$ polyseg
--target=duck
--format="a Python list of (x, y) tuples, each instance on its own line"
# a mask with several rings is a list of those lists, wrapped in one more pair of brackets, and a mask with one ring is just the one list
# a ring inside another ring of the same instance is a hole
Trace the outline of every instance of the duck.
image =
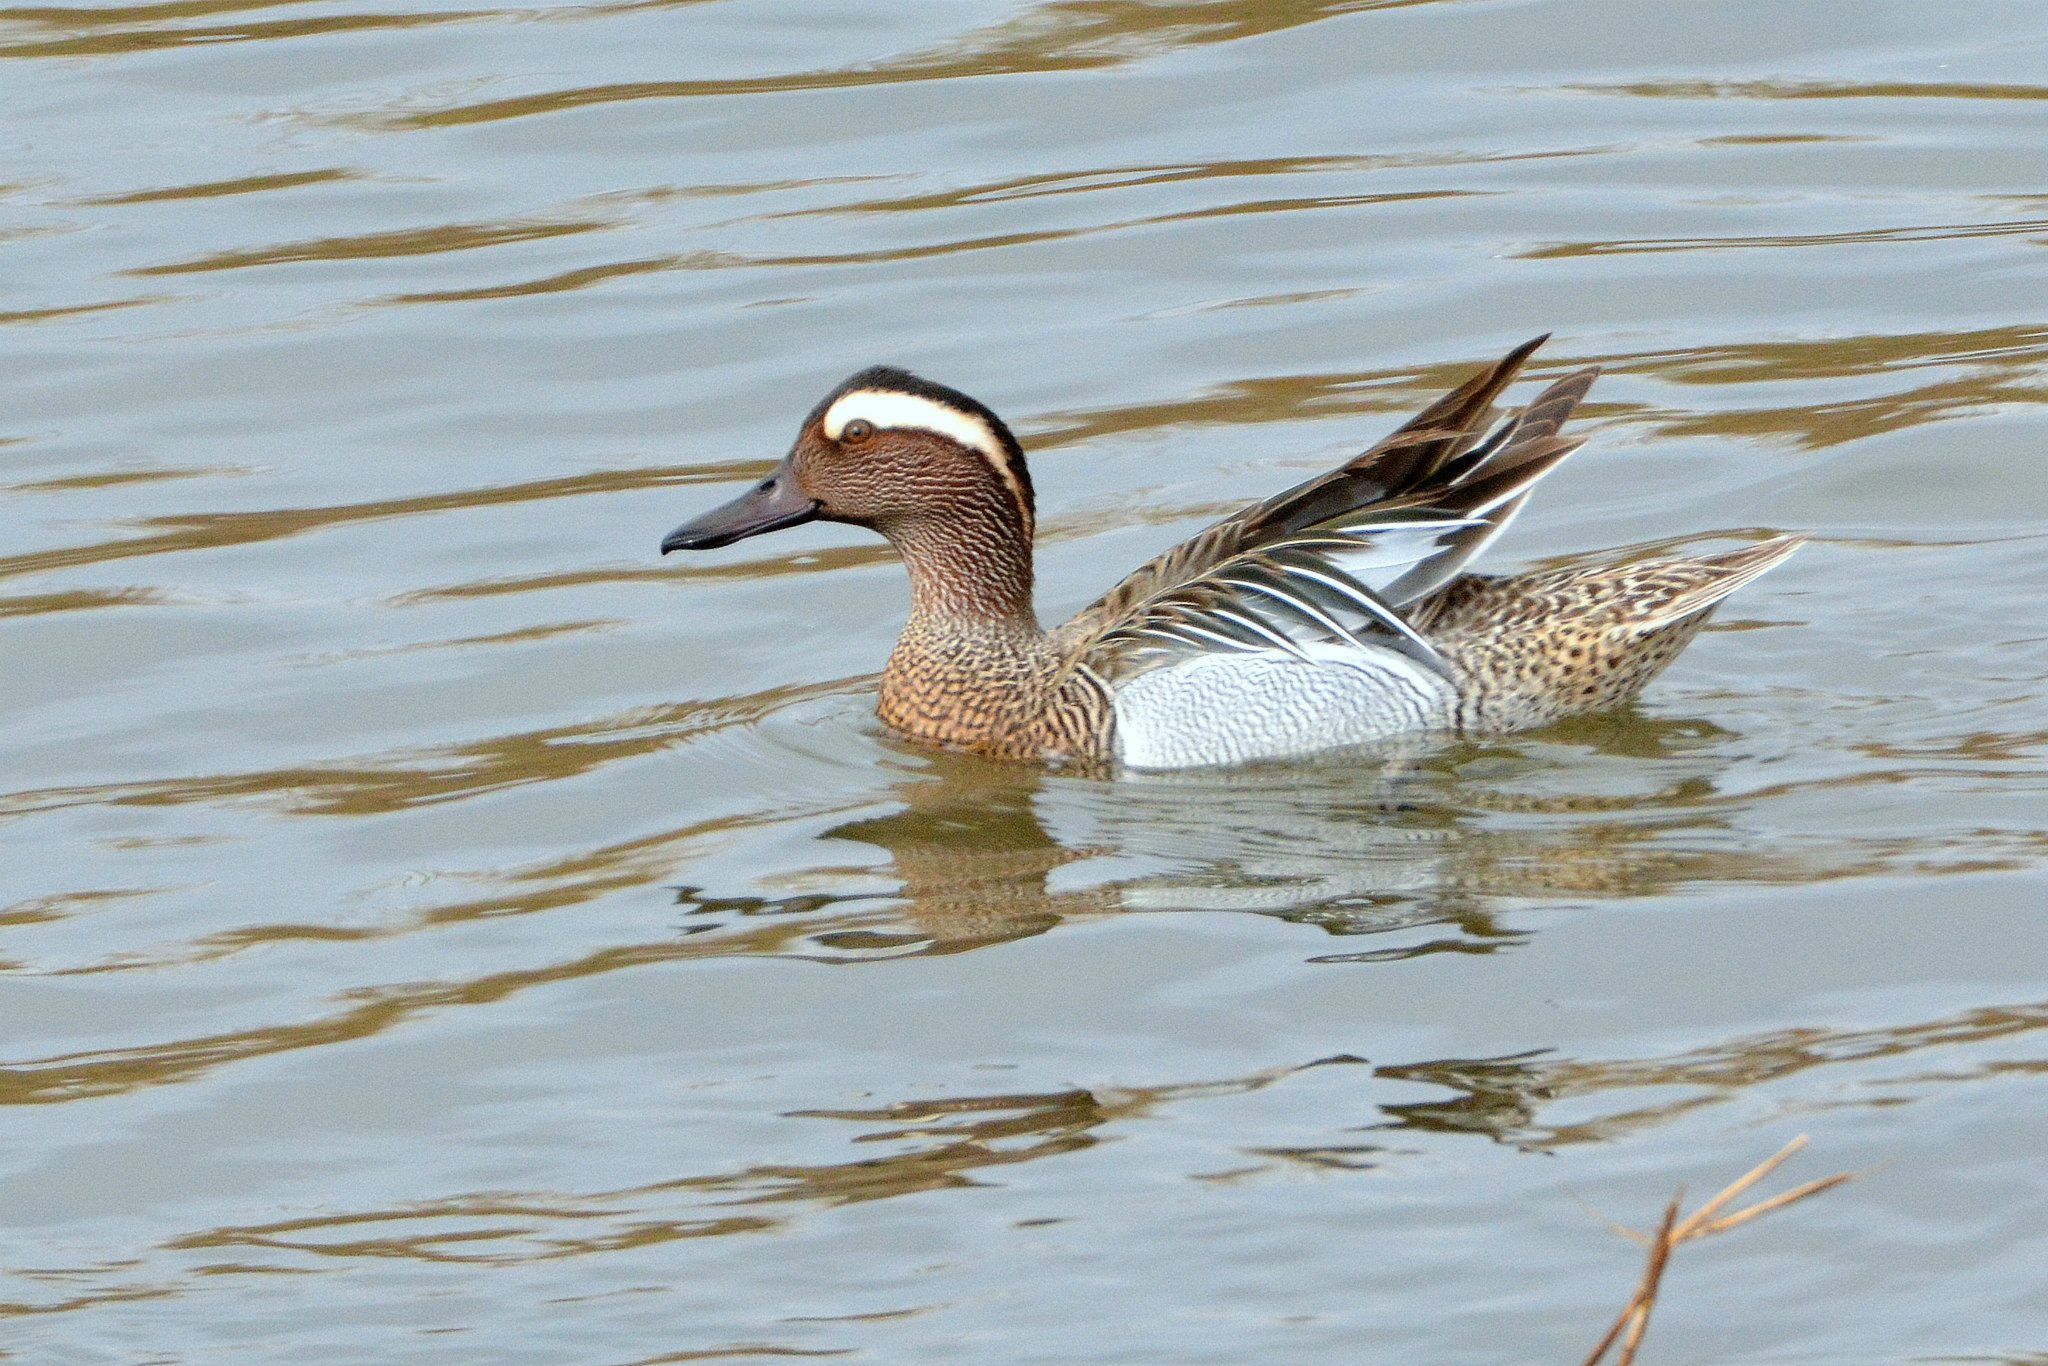
[(1144, 564), (1058, 627), (1043, 628), (1034, 607), (1035, 492), (1021, 442), (989, 407), (959, 391), (887, 365), (861, 369), (809, 411), (787, 456), (750, 490), (667, 533), (660, 551), (706, 551), (817, 520), (866, 527), (889, 541), (909, 573), (910, 612), (881, 675), (876, 712), (886, 730), (914, 744), (1008, 761), (1137, 770), (1176, 770), (1284, 759), (1433, 732), (1457, 736), (1500, 735), (1618, 706), (1633, 699), (1695, 637), (1725, 597), (1785, 560), (1806, 538), (1784, 534), (1722, 553), (1570, 565), (1502, 576), (1465, 568), (1510, 525), (1542, 479), (1584, 442), (1560, 431), (1599, 373), (1582, 368), (1553, 381), (1518, 411), (1502, 416), (1495, 403), (1548, 335), (1524, 343), (1439, 398), (1355, 459), (1226, 517)]

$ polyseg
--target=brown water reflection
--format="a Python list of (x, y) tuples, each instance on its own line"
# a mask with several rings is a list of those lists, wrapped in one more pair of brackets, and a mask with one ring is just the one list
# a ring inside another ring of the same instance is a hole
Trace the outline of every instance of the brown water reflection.
[[(1728, 1103), (1748, 1088), (1784, 1080), (1812, 1069), (1915, 1056), (1927, 1050), (1961, 1048), (2030, 1034), (2048, 1025), (2048, 1001), (1972, 1009), (1957, 1016), (1867, 1030), (1804, 1027), (1745, 1037), (1664, 1057), (1614, 1060), (1578, 1060), (1535, 1054), (1511, 1058), (1449, 1060), (1382, 1067), (1381, 1075), (1446, 1087), (1462, 1094), (1451, 1100), (1388, 1106), (1391, 1127), (1483, 1135), (1537, 1151), (1618, 1139), (1641, 1130), (1671, 1123), (1696, 1109)], [(2048, 1069), (2048, 1059), (1989, 1060), (1952, 1071), (1894, 1073), (1861, 1081), (1850, 1095), (1796, 1110), (1902, 1104), (1916, 1098), (1915, 1088), (1934, 1082), (1963, 1083), (1998, 1072), (2039, 1073)], [(1545, 1108), (1586, 1097), (1661, 1087), (1684, 1087), (1694, 1094), (1656, 1104), (1616, 1109), (1596, 1120), (1543, 1124)]]
[(167, 3), (96, 7), (16, 5), (0, 8), (0, 20), (56, 30), (66, 35), (0, 44), (0, 57), (37, 58), (111, 57), (195, 45), (299, 39), (384, 30), (404, 30), (470, 22), (585, 18), (699, 4), (706, 0), (610, 0), (606, 3), (544, 7), (501, 7), (385, 13), (334, 14), (223, 25), (201, 26), (180, 22), (309, 4), (309, 0), (171, 0)]
[[(1692, 384), (1786, 383), (1887, 374), (1935, 366), (1965, 369), (1888, 395), (1832, 404), (1734, 407), (1708, 415), (1598, 402), (1585, 408), (1590, 421), (1618, 418), (1666, 436), (1788, 437), (1804, 448), (1824, 448), (1927, 422), (1956, 419), (2006, 404), (2041, 402), (2048, 388), (2030, 378), (2048, 359), (2048, 333), (2036, 326), (1639, 351), (1559, 353), (1537, 367), (1539, 376), (1589, 365)], [(158, 514), (138, 520), (151, 534), (0, 557), (0, 577), (13, 577), (140, 556), (247, 545), (371, 520), (754, 478), (773, 456), (765, 450), (759, 458), (735, 462), (613, 470), (335, 506), (220, 513)], [(1033, 448), (1049, 450), (1101, 440), (1223, 424), (1269, 424), (1314, 416), (1399, 412), (1456, 380), (1463, 366), (1448, 362), (1419, 369), (1288, 375), (1241, 381), (1200, 397), (1041, 417), (1029, 424)], [(869, 545), (693, 568), (695, 576), (756, 576), (777, 566), (801, 572), (888, 561), (884, 548)], [(492, 593), (666, 577), (670, 569), (578, 570), (415, 591), (407, 596)], [(159, 600), (147, 588), (25, 595), (0, 600), (0, 614), (24, 614)], [(220, 470), (114, 472), (16, 485), (17, 491), (56, 491), (215, 474)], [(1220, 514), (1232, 504), (1207, 502), (1162, 508), (1148, 515), (1161, 520)], [(1050, 528), (1049, 543), (1090, 527)]]
[(133, 268), (127, 273), (137, 276), (157, 276), (240, 269), (301, 262), (351, 260), (461, 252), (601, 230), (618, 225), (601, 222), (542, 222), (449, 224), (423, 229), (286, 243), (274, 246), (219, 253), (192, 259)]
[[(1844, 1069), (1858, 1098), (1833, 1103), (1882, 1106), (1930, 1099), (1989, 1070), (2039, 1073), (2048, 1063), (1989, 1059), (1956, 1070), (1871, 1069), (1943, 1050), (1971, 1052), (2048, 1026), (2048, 1003), (2027, 1003), (1862, 1032), (1814, 1027), (1743, 1037), (1670, 1056), (1601, 1060), (1544, 1055), (1381, 1064), (1341, 1055), (1212, 1081), (1105, 1085), (1040, 1092), (994, 1092), (787, 1111), (783, 1119), (853, 1125), (850, 1143), (885, 1150), (817, 1164), (759, 1163), (612, 1188), (583, 1190), (483, 1190), (294, 1218), (208, 1228), (172, 1237), (143, 1259), (62, 1273), (104, 1282), (94, 1293), (50, 1302), (0, 1304), (0, 1315), (64, 1313), (120, 1300), (180, 1293), (173, 1286), (121, 1284), (135, 1277), (162, 1280), (157, 1264), (177, 1253), (194, 1275), (303, 1273), (358, 1259), (489, 1265), (531, 1264), (610, 1254), (682, 1240), (770, 1233), (813, 1211), (999, 1184), (1006, 1167), (1073, 1157), (1179, 1109), (1224, 1103), (1336, 1069), (1384, 1119), (1332, 1132), (1332, 1141), (1315, 1146), (1246, 1144), (1241, 1165), (1199, 1177), (1236, 1184), (1293, 1167), (1345, 1171), (1397, 1167), (1421, 1155), (1414, 1147), (1338, 1135), (1480, 1135), (1526, 1150), (1548, 1151), (1640, 1133), (1813, 1069)], [(1450, 1089), (1455, 1098), (1421, 1103), (1368, 1099), (1382, 1080)], [(1546, 1110), (1604, 1097), (1610, 1112), (1598, 1119), (1546, 1125)], [(1654, 1087), (1685, 1087), (1697, 1094), (1651, 1106), (1631, 1107), (1630, 1093)]]
[[(577, 960), (528, 971), (500, 973), (467, 981), (359, 989), (348, 993), (356, 1002), (324, 1018), (127, 1049), (34, 1058), (0, 1069), (0, 1104), (38, 1104), (117, 1094), (136, 1088), (188, 1081), (218, 1067), (282, 1053), (366, 1038), (428, 1012), (463, 1005), (486, 1005), (533, 986), (657, 963), (742, 952), (771, 953), (797, 942), (808, 927), (798, 924), (756, 924), (716, 942), (685, 939), (611, 948)], [(279, 927), (288, 933), (263, 933), (256, 938), (267, 943), (282, 938), (349, 939), (359, 936), (312, 927)], [(792, 909), (763, 902), (757, 909)]]
[(1086, 1151), (1115, 1126), (1143, 1119), (1163, 1107), (1259, 1090), (1287, 1076), (1282, 1071), (1219, 1082), (1030, 1094), (997, 1094), (897, 1102), (862, 1110), (794, 1110), (786, 1118), (840, 1120), (863, 1127), (852, 1142), (897, 1148), (888, 1154), (815, 1165), (761, 1165), (573, 1196), (550, 1193), (483, 1192), (385, 1209), (191, 1233), (166, 1245), (165, 1251), (261, 1250), (321, 1257), (403, 1257), (433, 1261), (522, 1262), (588, 1255), (675, 1239), (766, 1232), (784, 1223), (783, 1217), (759, 1214), (709, 1215), (702, 1210), (795, 1204), (829, 1207), (973, 1187), (1005, 1166)]
[[(185, 46), (302, 38), (396, 29), (407, 29), (505, 17), (504, 12), (480, 11), (471, 13), (430, 12), (395, 15), (361, 14), (278, 20), (237, 25), (100, 32), (75, 37), (51, 38), (0, 44), (0, 58), (75, 58), (119, 56)], [(50, 24), (73, 24), (79, 11), (15, 10), (0, 13), (0, 18), (24, 18)]]
[(1948, 224), (1879, 227), (1842, 232), (1776, 236), (1748, 236), (1721, 238), (1624, 240), (1565, 243), (1533, 249), (1528, 253), (1533, 258), (1770, 248), (1831, 246), (1850, 244), (1903, 242), (2035, 235), (2048, 228), (2048, 219), (2017, 219), (1968, 225)]
[(669, 467), (594, 472), (522, 483), (326, 507), (151, 516), (140, 524), (169, 529), (129, 539), (0, 557), (0, 578), (134, 557), (254, 544), (364, 521), (541, 500), (720, 481), (736, 477), (736, 468), (751, 470), (751, 466)]
[[(149, 806), (212, 803), (246, 797), (267, 798), (294, 813), (349, 816), (375, 815), (497, 792), (509, 787), (572, 777), (611, 763), (663, 750), (732, 727), (745, 725), (800, 699), (843, 691), (846, 684), (837, 683), (639, 711), (428, 751), (408, 751), (355, 763), (184, 778), (137, 784), (20, 792), (0, 800), (0, 819), (84, 804)], [(541, 632), (542, 636), (561, 634), (559, 627)]]
[(227, 180), (133, 191), (81, 200), (82, 205), (126, 205), (190, 199), (207, 199), (295, 188), (302, 186), (357, 179), (359, 172), (337, 167), (317, 170), (239, 177)]
[[(1486, 954), (1528, 943), (1503, 908), (1563, 897), (1646, 900), (1736, 877), (1752, 885), (1822, 884), (1899, 869), (1969, 873), (2024, 866), (2048, 854), (2048, 837), (1983, 832), (2000, 858), (1952, 846), (1938, 859), (1913, 841), (1873, 839), (1766, 854), (1716, 839), (1727, 823), (1716, 811), (1756, 800), (1682, 773), (1649, 797), (1458, 788), (1480, 810), (1543, 816), (1542, 824), (1517, 830), (1473, 822), (1471, 813), (1413, 800), (1445, 791), (1398, 762), (1364, 787), (1340, 768), (1303, 794), (1300, 775), (1280, 768), (1155, 787), (1105, 805), (1094, 783), (945, 759), (935, 771), (894, 785), (895, 810), (826, 826), (821, 839), (882, 850), (893, 888), (838, 893), (800, 890), (869, 878), (826, 854), (781, 895), (725, 895), (686, 885), (675, 892), (680, 935), (609, 947), (541, 966), (465, 979), (352, 988), (342, 1009), (294, 1022), (126, 1048), (24, 1058), (0, 1072), (0, 1104), (58, 1101), (186, 1081), (220, 1066), (375, 1035), (447, 1007), (487, 1005), (528, 989), (663, 963), (782, 955), (839, 964), (973, 950), (1042, 934), (1065, 921), (1128, 912), (1232, 906), (1345, 936), (1405, 935), (1412, 943), (1310, 956), (1317, 964), (1386, 964), (1443, 953)], [(596, 729), (469, 749), (447, 770), (411, 760), (385, 771), (282, 772), (124, 792), (38, 795), (16, 815), (76, 800), (142, 805), (286, 795), (293, 811), (332, 816), (384, 813), (567, 776), (751, 723), (799, 696), (793, 692), (634, 718), (609, 739)], [(283, 921), (212, 932), (172, 957), (119, 955), (65, 973), (92, 973), (202, 962), (293, 942), (366, 943), (479, 921), (560, 911), (657, 882), (697, 849), (790, 820), (793, 806), (772, 816), (700, 822), (494, 874), (489, 891), (362, 927)], [(1714, 1063), (1688, 1058), (1586, 1073), (1560, 1063), (1426, 1065), (1494, 1078), (1484, 1090), (1543, 1096), (1709, 1077)], [(1615, 753), (1638, 758), (1682, 756), (1699, 735), (1691, 726), (1645, 727), (1607, 719), (1575, 727), (1582, 740), (1614, 736)], [(0, 914), (0, 926), (55, 920), (107, 898), (155, 896), (166, 889), (133, 889), (21, 901)], [(1095, 839), (1054, 838), (1043, 820), (1048, 782), (1082, 796)], [(1069, 891), (1048, 884), (1062, 868), (1166, 858), (1172, 871), (1137, 878), (1097, 877)], [(1291, 842), (1321, 824), (1315, 859), (1285, 858), (1258, 830), (1269, 822)], [(1744, 1056), (1777, 1058), (1787, 1046), (1776, 1036), (1726, 1046)], [(1458, 750), (1431, 762), (1451, 771), (1487, 765), (1485, 752)], [(1942, 1027), (1914, 1025), (1901, 1038), (1940, 1037)]]
[(1941, 81), (1735, 81), (1669, 80), (1604, 84), (1582, 84), (1570, 87), (1590, 93), (1685, 99), (1902, 99), (2037, 100), (2048, 98), (2048, 86), (2030, 84)]
[(765, 77), (634, 82), (554, 91), (537, 95), (452, 106), (371, 121), (388, 128), (411, 129), (498, 121), (622, 102), (838, 89), (1115, 67), (1163, 51), (1245, 39), (1313, 23), (1348, 13), (1447, 3), (1451, 0), (1194, 0), (1167, 7), (1130, 0), (1055, 0), (1030, 7), (1024, 14), (940, 48), (861, 68), (824, 70)]
[[(2030, 324), (1981, 329), (1830, 337), (1823, 341), (1779, 340), (1678, 348), (1545, 353), (1533, 373), (1547, 377), (1594, 364), (1614, 374), (1639, 374), (1687, 385), (1797, 384), (1952, 366), (1960, 371), (1892, 394), (1827, 405), (1723, 406), (1710, 414), (1624, 403), (1601, 393), (1581, 410), (1587, 423), (1611, 422), (1665, 436), (1783, 437), (1805, 448), (1823, 448), (1927, 422), (1968, 416), (2004, 404), (2042, 402), (2048, 392), (2034, 377), (2048, 361), (2048, 330)], [(1132, 407), (1050, 416), (1032, 432), (1033, 445), (1050, 449), (1116, 436), (1222, 424), (1263, 424), (1315, 416), (1403, 412), (1456, 381), (1463, 367), (1448, 364), (1417, 369), (1286, 375), (1237, 382), (1212, 394)]]

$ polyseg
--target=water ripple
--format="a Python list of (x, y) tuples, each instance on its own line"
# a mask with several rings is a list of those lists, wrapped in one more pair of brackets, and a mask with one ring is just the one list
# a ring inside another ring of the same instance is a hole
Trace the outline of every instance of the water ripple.
[(627, 102), (822, 90), (1106, 68), (1188, 47), (1237, 41), (1319, 22), (1350, 13), (1449, 3), (1453, 0), (1191, 0), (1165, 7), (1138, 0), (1054, 0), (1034, 6), (1018, 17), (940, 47), (865, 66), (763, 76), (625, 82), (565, 89), (423, 110), (350, 117), (344, 121), (396, 131), (494, 122)]

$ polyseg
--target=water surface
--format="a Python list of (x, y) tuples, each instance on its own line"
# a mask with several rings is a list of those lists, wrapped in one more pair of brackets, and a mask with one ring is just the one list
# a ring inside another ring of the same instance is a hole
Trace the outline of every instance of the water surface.
[[(1801, 1131), (1814, 1148), (1788, 1175), (1866, 1172), (1828, 1197), (1682, 1256), (1651, 1338), (1659, 1361), (2032, 1361), (2048, 1342), (2040, 1118), (2048, 1093), (2048, 619), (2044, 619), (2048, 18), (2035, 3), (1494, 0), (780, 6), (725, 0), (403, 7), (401, 0), (171, 0), (0, 9), (0, 1279), (0, 1353), (28, 1362), (644, 1363), (800, 1355), (1005, 1362), (1577, 1361), (1628, 1292), (1638, 1252), (1585, 1210), (1644, 1225), (1680, 1181), (1707, 1190)], [(1041, 501), (1043, 611), (1061, 616), (1206, 519), (1347, 456), (1485, 359), (1550, 330), (1533, 378), (1604, 365), (1578, 454), (1490, 557), (1501, 568), (1616, 546), (1811, 530), (1814, 544), (1747, 591), (1632, 711), (1384, 767), (1358, 758), (1113, 783), (920, 754), (877, 733), (871, 693), (906, 594), (877, 542), (822, 526), (663, 564), (660, 534), (766, 472), (817, 395), (868, 362), (903, 363), (983, 397), (1025, 435)]]

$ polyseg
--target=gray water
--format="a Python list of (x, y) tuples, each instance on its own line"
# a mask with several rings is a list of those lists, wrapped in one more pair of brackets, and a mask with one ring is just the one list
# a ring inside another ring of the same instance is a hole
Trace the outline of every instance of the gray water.
[[(1699, 1197), (1801, 1131), (1813, 1142), (1783, 1180), (1859, 1169), (1860, 1181), (1678, 1256), (1645, 1361), (2037, 1361), (2048, 1348), (2048, 1035), (2048, 573), (2047, 10), (2037, 3), (1087, 0), (899, 7), (660, 0), (480, 8), (366, 0), (177, 0), (108, 8), (0, 8), (0, 1309), (0, 1357), (27, 1362), (626, 1364), (795, 1355), (1002, 1363), (1577, 1362), (1628, 1294), (1640, 1253), (1591, 1214), (1645, 1226), (1681, 1182)], [(1533, 376), (1603, 364), (1578, 454), (1491, 554), (1496, 570), (1629, 543), (1808, 529), (1814, 544), (1742, 594), (1632, 711), (1381, 769), (1357, 758), (1115, 784), (922, 754), (878, 733), (871, 692), (906, 598), (900, 567), (869, 537), (822, 526), (664, 564), (661, 533), (767, 471), (816, 397), (865, 363), (904, 363), (987, 400), (1025, 435), (1040, 495), (1042, 609), (1056, 619), (1204, 520), (1346, 457), (1476, 365), (1537, 331), (1555, 331)]]

